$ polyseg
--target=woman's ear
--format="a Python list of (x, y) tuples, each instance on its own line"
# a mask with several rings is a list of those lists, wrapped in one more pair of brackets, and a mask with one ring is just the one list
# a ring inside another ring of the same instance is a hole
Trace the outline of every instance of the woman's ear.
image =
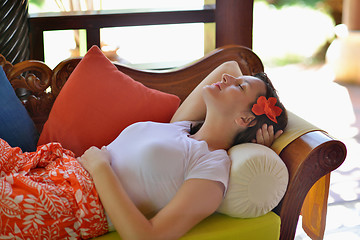
[(256, 120), (254, 115), (250, 113), (247, 114), (243, 114), (237, 118), (235, 120), (236, 124), (242, 127), (250, 127), (254, 126), (257, 122), (257, 120)]

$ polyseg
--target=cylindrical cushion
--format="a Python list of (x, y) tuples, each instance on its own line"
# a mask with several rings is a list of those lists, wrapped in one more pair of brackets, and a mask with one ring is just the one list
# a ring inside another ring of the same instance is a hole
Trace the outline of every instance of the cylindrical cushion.
[(235, 145), (228, 151), (232, 162), (229, 185), (227, 192), (223, 201), (218, 210), (218, 212), (234, 217), (247, 218), (257, 217), (267, 213), (276, 207), (286, 192), (288, 181), (288, 172), (284, 163), (281, 159), (274, 151), (269, 148), (259, 144), (249, 143)]

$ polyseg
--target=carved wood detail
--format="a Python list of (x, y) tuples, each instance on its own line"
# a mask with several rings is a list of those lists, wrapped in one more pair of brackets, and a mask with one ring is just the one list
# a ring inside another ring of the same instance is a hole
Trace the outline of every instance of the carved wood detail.
[(8, 73), (13, 67), (13, 66), (10, 62), (6, 60), (4, 56), (0, 54), (0, 66), (2, 66), (5, 73), (5, 74), (9, 74)]
[(77, 65), (81, 60), (81, 58), (74, 58), (72, 59), (64, 60), (55, 67), (53, 71), (52, 82), (51, 86), (52, 92), (55, 97), (58, 96), (59, 93), (73, 71)]
[(14, 89), (21, 88), (26, 88), (34, 94), (38, 95), (44, 92), (50, 86), (52, 74), (52, 70), (46, 65), (40, 61), (28, 60), (14, 65), (11, 71), (8, 75), (8, 78), (12, 85)]
[(19, 88), (23, 88), (29, 90), (29, 95), (21, 99), (29, 114), (33, 119), (36, 126), (40, 132), (44, 123), (47, 119), (52, 106), (55, 99), (51, 92), (50, 86), (51, 82), (51, 78), (53, 73), (51, 69), (45, 64), (43, 62), (31, 60), (27, 60), (14, 65), (7, 74), (8, 79), (15, 90)]

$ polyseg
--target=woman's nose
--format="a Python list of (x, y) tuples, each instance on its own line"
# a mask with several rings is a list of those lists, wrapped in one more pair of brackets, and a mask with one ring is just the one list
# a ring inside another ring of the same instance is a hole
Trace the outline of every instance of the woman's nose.
[(225, 83), (230, 84), (234, 84), (236, 82), (236, 78), (234, 76), (227, 74), (223, 74), (223, 78), (222, 76), (223, 80), (221, 80)]

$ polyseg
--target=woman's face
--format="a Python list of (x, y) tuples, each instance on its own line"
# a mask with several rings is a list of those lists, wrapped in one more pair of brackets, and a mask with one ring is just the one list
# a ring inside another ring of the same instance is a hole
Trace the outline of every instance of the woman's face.
[(258, 96), (266, 94), (266, 88), (265, 83), (261, 80), (255, 77), (250, 76), (246, 76), (234, 77), (228, 74), (223, 74), (222, 80), (216, 83), (209, 85), (204, 88), (204, 99), (207, 105), (211, 107), (212, 106), (223, 113), (246, 112), (250, 111), (250, 105), (255, 102)]

